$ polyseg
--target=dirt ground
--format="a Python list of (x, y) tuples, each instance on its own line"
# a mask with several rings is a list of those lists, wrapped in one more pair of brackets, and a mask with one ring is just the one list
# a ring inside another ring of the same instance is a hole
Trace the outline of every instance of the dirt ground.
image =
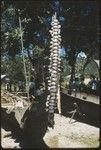
[(94, 127), (87, 124), (86, 124), (79, 122), (75, 122), (77, 121), (73, 119), (71, 123), (69, 123), (70, 120), (71, 119), (63, 116), (59, 116), (59, 114), (55, 114), (55, 124), (54, 129), (49, 128), (49, 133), (48, 131), (44, 137), (44, 141), (45, 140), (47, 145), (51, 148), (69, 148), (94, 148), (99, 147), (99, 128)]
[[(77, 122), (73, 119), (71, 125), (69, 122), (70, 118), (67, 118), (63, 116), (59, 116), (58, 114), (55, 114), (55, 124), (54, 129), (50, 128), (48, 128), (48, 130), (45, 135), (43, 139), (46, 145), (50, 148), (95, 148), (99, 147), (99, 128), (94, 127), (83, 123)], [(1, 139), (1, 144), (3, 148), (21, 148), (19, 143), (16, 142), (16, 139), (13, 139), (11, 135), (10, 136), (10, 131), (5, 131), (2, 127), (1, 132), (2, 137), (1, 135), (2, 141)]]
[(2, 128), (1, 129), (1, 144), (2, 148), (20, 148), (19, 144), (20, 145), (19, 141), (18, 144), (15, 140), (17, 139), (12, 138), (11, 133), (11, 131), (7, 131)]
[[(83, 123), (77, 121), (73, 119), (71, 123), (69, 123), (70, 119), (69, 117), (60, 116), (59, 114), (55, 114), (55, 122), (54, 129), (48, 127), (48, 129), (43, 138), (44, 141), (46, 145), (50, 148), (95, 148), (99, 147), (99, 128)], [(20, 123), (21, 117), (24, 114), (23, 108), (24, 110), (24, 108), (29, 106), (29, 102), (28, 104), (21, 96), (20, 98), (16, 96), (16, 98), (14, 98), (14, 95), (10, 97), (9, 95), (11, 93), (2, 93), (2, 108), (6, 108), (8, 112), (8, 113), (14, 109), (16, 110), (15, 117), (17, 117), (18, 118), (19, 128), (18, 129), (15, 127), (13, 132), (18, 132), (18, 130), (20, 127)], [(15, 138), (17, 137), (12, 136), (12, 132), (10, 128), (7, 131), (2, 125), (1, 127), (1, 144), (3, 148), (22, 148), (21, 145), (20, 141)], [(6, 96), (6, 94), (8, 94), (7, 97)], [(23, 99), (22, 101), (21, 103), (21, 99)], [(3, 120), (6, 118), (2, 118)], [(9, 96), (9, 98), (7, 98), (8, 96)], [(19, 119), (18, 116), (19, 116), (20, 116)], [(6, 125), (7, 127), (7, 122)], [(21, 114), (21, 116), (19, 115)], [(2, 122), (0, 123), (2, 124)]]

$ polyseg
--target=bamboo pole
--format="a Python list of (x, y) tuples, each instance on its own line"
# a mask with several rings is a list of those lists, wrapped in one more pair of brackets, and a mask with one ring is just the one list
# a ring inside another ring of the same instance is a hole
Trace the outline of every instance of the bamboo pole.
[(61, 104), (60, 91), (60, 85), (58, 85), (58, 89), (57, 98), (57, 106), (59, 114), (61, 114)]
[(25, 62), (24, 51), (23, 39), (22, 28), (21, 22), (21, 18), (19, 16), (19, 22), (20, 32), (21, 38), (21, 42), (22, 56), (23, 62), (24, 72), (26, 85), (26, 91), (28, 99), (29, 101), (29, 96), (28, 85), (27, 74)]

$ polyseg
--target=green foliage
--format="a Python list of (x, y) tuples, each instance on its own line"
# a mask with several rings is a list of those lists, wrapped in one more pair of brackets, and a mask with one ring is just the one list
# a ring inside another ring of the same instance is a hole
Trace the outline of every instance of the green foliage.
[(36, 59), (40, 58), (43, 58), (44, 54), (44, 49), (37, 46), (36, 45), (33, 49), (33, 58), (38, 58)]
[[(99, 45), (99, 28), (100, 30), (99, 23), (99, 2), (95, 1), (87, 2), (88, 1), (79, 2), (81, 1), (76, 2), (72, 1), (60, 1), (60, 5), (58, 6), (54, 6), (54, 2), (53, 1), (43, 0), (45, 1), (39, 0), (35, 0), (33, 1), (5, 1), (2, 3), (2, 7), (1, 30), (1, 54), (4, 55), (8, 55), (14, 58), (17, 54), (21, 54), (21, 47), (19, 27), (19, 16), (20, 16), (22, 23), (22, 30), (23, 34), (24, 48), (30, 50), (28, 51), (32, 52), (30, 59), (31, 57), (31, 62), (35, 70), (36, 74), (38, 74), (42, 79), (42, 75), (46, 77), (47, 72), (47, 68), (49, 61), (48, 59), (49, 55), (49, 45), (50, 37), (49, 33), (50, 23), (49, 21), (54, 12), (57, 11), (59, 20), (62, 16), (64, 19), (64, 21), (60, 21), (62, 25), (62, 29), (61, 33), (62, 37), (62, 46), (67, 49), (66, 54), (68, 62), (63, 61), (63, 69), (62, 76), (64, 76), (69, 73), (73, 71), (77, 73), (78, 71), (82, 73), (82, 63), (79, 64), (78, 60), (77, 59), (77, 63), (80, 65), (76, 65), (76, 72), (75, 70), (75, 66), (78, 53), (82, 51), (86, 53), (87, 57), (92, 58), (95, 54), (96, 53), (96, 57), (98, 57)], [(33, 45), (31, 50), (30, 47), (29, 49), (31, 43)], [(45, 67), (44, 71), (42, 71), (43, 66), (46, 66)]]
[[(91, 55), (91, 50), (93, 55), (96, 48), (97, 51), (98, 45), (98, 40), (97, 40), (99, 32), (99, 3), (97, 2), (80, 2), (62, 1), (61, 3), (60, 1), (60, 6), (56, 6), (61, 8), (58, 13), (58, 15), (63, 16), (65, 20), (63, 25), (61, 35), (62, 33), (62, 43), (65, 48), (71, 47), (70, 48), (70, 50), (68, 54), (69, 56), (70, 64), (71, 66), (73, 62), (73, 60), (75, 64), (75, 59), (78, 53), (82, 50), (88, 54), (89, 52)], [(49, 35), (48, 30), (49, 32), (49, 22), (47, 19), (51, 17), (54, 9), (53, 4), (54, 6), (54, 1), (48, 1), (44, 0), (44, 2), (42, 1), (33, 1), (27, 2), (26, 0), (23, 4), (23, 1), (19, 2), (15, 0), (13, 4), (11, 1), (4, 1), (4, 3), (5, 9), (3, 10), (2, 17), (2, 26), (3, 31), (10, 32), (12, 31), (12, 35), (11, 37), (17, 40), (19, 39), (19, 34), (18, 29), (17, 29), (19, 25), (18, 22), (18, 17), (21, 16), (22, 24), (22, 26), (24, 30), (24, 47), (28, 47), (31, 42), (33, 45), (37, 45), (45, 48), (48, 43)], [(40, 36), (40, 32), (42, 33), (42, 37), (38, 38), (37, 35), (38, 32)], [(46, 44), (45, 44), (43, 35), (44, 36), (46, 36), (47, 40)], [(15, 49), (15, 53), (17, 52)], [(55, 9), (58, 10), (58, 8)]]
[(1, 62), (1, 74), (5, 74), (8, 75), (12, 82), (17, 82), (21, 80), (21, 81), (25, 81), (23, 67), (22, 58), (18, 56), (16, 56), (15, 59), (12, 60), (10, 57), (8, 59), (7, 57), (2, 59)]
[(84, 65), (86, 61), (86, 58), (80, 57), (78, 59), (77, 57), (75, 68), (76, 68), (76, 72), (75, 70), (76, 74), (83, 74), (84, 73), (83, 70)]
[(62, 65), (61, 72), (61, 77), (63, 78), (70, 74), (71, 72), (71, 68), (68, 62), (65, 58), (66, 57), (61, 57), (61, 67)]

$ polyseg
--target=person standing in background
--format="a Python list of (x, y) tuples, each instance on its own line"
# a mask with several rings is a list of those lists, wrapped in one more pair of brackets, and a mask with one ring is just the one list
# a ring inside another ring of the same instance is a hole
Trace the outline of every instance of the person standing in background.
[(29, 83), (29, 93), (30, 99), (31, 101), (31, 97), (34, 96), (35, 96), (35, 90), (36, 90), (34, 78), (32, 76)]

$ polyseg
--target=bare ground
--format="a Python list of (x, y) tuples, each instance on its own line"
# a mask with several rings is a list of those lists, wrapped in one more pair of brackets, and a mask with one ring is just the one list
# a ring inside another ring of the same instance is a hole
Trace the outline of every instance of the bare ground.
[[(43, 138), (44, 143), (47, 145), (47, 148), (95, 148), (99, 147), (99, 128), (97, 127), (92, 126), (85, 123), (77, 122), (77, 121), (73, 119), (70, 125), (70, 122), (69, 124), (70, 118), (68, 117), (60, 116), (59, 114), (55, 114), (55, 122), (54, 129), (48, 127), (48, 129), (45, 134)], [(24, 111), (22, 111), (25, 107), (26, 105), (28, 109), (29, 104), (27, 104), (23, 99), (23, 104), (21, 101), (22, 97), (21, 97), (17, 99), (17, 95), (14, 99), (14, 95), (13, 94), (13, 98), (8, 95), (11, 93), (7, 93), (7, 98), (5, 93), (2, 93), (2, 97), (4, 97), (4, 99), (2, 99), (2, 108), (4, 109), (6, 108), (8, 112), (8, 114), (6, 117), (12, 122), (13, 118), (11, 116), (9, 112), (12, 112), (15, 108), (15, 114), (16, 115), (12, 116), (19, 119), (15, 121), (18, 122), (17, 127), (12, 124), (11, 124), (12, 127), (7, 129), (2, 126), (1, 131), (1, 144), (3, 148), (22, 148), (21, 141), (21, 139), (23, 139), (24, 144), (27, 141), (24, 141), (23, 137), (19, 137), (18, 135), (18, 139), (20, 140), (17, 140), (17, 136), (12, 136), (12, 132), (20, 134), (19, 129), (20, 131), (20, 120), (24, 113)], [(2, 116), (3, 123), (4, 123), (6, 127), (9, 126), (11, 125), (9, 124), (7, 124), (8, 120), (5, 117), (5, 116)], [(29, 147), (31, 146), (25, 145), (27, 146), (23, 148)], [(34, 139), (31, 140), (34, 142)], [(41, 145), (38, 146), (41, 148)], [(25, 135), (27, 136), (26, 132)], [(6, 123), (5, 120), (5, 118), (6, 119)], [(34, 149), (34, 144), (33, 147)], [(1, 123), (2, 125), (2, 122)]]
[(58, 114), (55, 114), (55, 124), (54, 129), (49, 128), (49, 133), (48, 131), (44, 137), (44, 141), (45, 140), (47, 145), (51, 148), (69, 148), (94, 148), (99, 147), (99, 128), (94, 127), (87, 124), (82, 123), (78, 122), (76, 122), (73, 118), (71, 125), (69, 122), (70, 120), (71, 119), (63, 116), (59, 116)]
[[(59, 116), (58, 114), (55, 114), (55, 124), (54, 129), (50, 128), (48, 128), (48, 130), (45, 135), (43, 139), (46, 145), (50, 148), (95, 148), (99, 147), (99, 128), (94, 127), (83, 123), (77, 122), (73, 119), (73, 123), (70, 124), (69, 122), (70, 118), (67, 118), (63, 116)], [(12, 138), (12, 137), (9, 132), (10, 131), (7, 131), (2, 128), (1, 131), (1, 135), (2, 140), (1, 140), (3, 149), (4, 148), (21, 148), (19, 142), (16, 142), (16, 139)]]

